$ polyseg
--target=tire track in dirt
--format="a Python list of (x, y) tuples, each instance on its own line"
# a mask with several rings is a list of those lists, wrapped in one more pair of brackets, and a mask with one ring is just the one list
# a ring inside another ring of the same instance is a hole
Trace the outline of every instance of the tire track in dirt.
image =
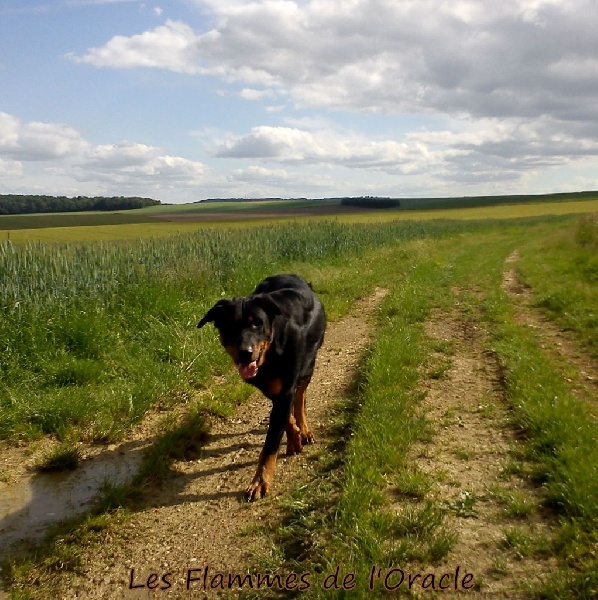
[[(211, 437), (197, 461), (175, 463), (176, 475), (166, 481), (160, 489), (148, 490), (147, 497), (152, 506), (127, 518), (119, 532), (109, 534), (105, 544), (84, 550), (83, 565), (76, 575), (70, 574), (52, 583), (55, 596), (66, 598), (138, 598), (153, 594), (146, 589), (129, 589), (131, 569), (135, 569), (134, 583), (141, 585), (152, 574), (171, 573), (168, 598), (190, 598), (185, 588), (186, 569), (204, 569), (208, 565), (211, 573), (244, 574), (253, 567), (256, 554), (268, 553), (263, 536), (251, 535), (252, 528), (278, 515), (279, 499), (299, 482), (307, 480), (320, 452), (325, 448), (331, 422), (331, 410), (351, 381), (372, 330), (371, 317), (386, 291), (378, 288), (373, 295), (358, 302), (352, 313), (337, 322), (329, 324), (323, 346), (318, 356), (315, 373), (307, 394), (308, 420), (318, 443), (299, 455), (290, 458), (280, 453), (271, 496), (254, 504), (242, 501), (243, 491), (253, 475), (266, 431), (271, 402), (256, 392), (249, 401), (240, 406), (232, 418), (217, 420), (212, 424)], [(196, 587), (192, 597), (204, 597)]]
[(432, 364), (446, 364), (445, 372), (428, 381), (422, 409), (433, 427), (431, 442), (417, 444), (413, 450), (418, 454), (415, 464), (434, 481), (430, 493), (433, 498), (448, 510), (444, 525), (456, 534), (457, 542), (441, 564), (429, 570), (436, 573), (454, 572), (456, 566), (460, 566), (462, 577), (467, 572), (473, 574), (474, 589), (461, 592), (483, 598), (505, 598), (510, 600), (526, 596), (521, 590), (522, 585), (538, 579), (550, 570), (551, 562), (523, 557), (505, 547), (505, 531), (514, 527), (535, 533), (549, 533), (549, 523), (540, 519), (535, 510), (525, 519), (510, 517), (504, 501), (515, 494), (534, 505), (537, 501), (534, 490), (520, 478), (508, 474), (505, 469), (519, 442), (513, 431), (506, 426), (507, 412), (495, 357), (484, 349), (485, 332), (468, 317), (463, 316), (458, 309), (449, 314), (436, 311), (426, 325), (426, 332), (439, 350), (430, 357)]
[(519, 254), (516, 249), (506, 260), (505, 268), (502, 285), (504, 291), (512, 298), (517, 322), (532, 329), (537, 337), (541, 348), (550, 354), (559, 358), (566, 378), (576, 395), (585, 402), (594, 418), (598, 418), (598, 362), (582, 350), (574, 340), (554, 322), (533, 307), (534, 299), (531, 288), (521, 282), (518, 276), (516, 266), (519, 259)]

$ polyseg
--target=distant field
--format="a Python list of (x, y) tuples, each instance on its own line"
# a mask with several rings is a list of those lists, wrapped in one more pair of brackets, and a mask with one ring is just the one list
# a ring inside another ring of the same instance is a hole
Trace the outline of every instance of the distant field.
[(341, 206), (338, 200), (308, 200), (233, 202), (215, 202), (169, 206), (159, 206), (119, 213), (74, 213), (43, 215), (1, 216), (0, 221), (0, 240), (7, 239), (14, 243), (24, 243), (30, 241), (55, 242), (72, 242), (114, 240), (127, 240), (170, 236), (207, 227), (238, 228), (253, 226), (265, 226), (286, 221), (303, 222), (314, 220), (332, 220), (344, 223), (377, 223), (398, 220), (422, 220), (445, 219), (467, 220), (488, 219), (512, 219), (524, 217), (593, 213), (598, 212), (598, 197), (581, 200), (572, 200), (567, 197), (551, 202), (545, 200), (556, 196), (544, 196), (539, 200), (510, 204), (500, 202), (486, 206), (451, 208), (430, 208), (423, 210), (404, 209), (363, 209)]
[(206, 224), (198, 223), (173, 223), (152, 221), (147, 223), (138, 223), (114, 225), (103, 225), (43, 228), (0, 231), (0, 241), (8, 240), (16, 244), (26, 243), (30, 241), (47, 242), (85, 242), (147, 239), (154, 238), (162, 238), (183, 233), (195, 231), (206, 227)]
[(204, 202), (178, 205), (163, 205), (144, 208), (135, 211), (135, 213), (156, 216), (160, 216), (165, 213), (212, 214), (244, 212), (242, 213), (270, 211), (280, 212), (298, 210), (328, 208), (333, 207), (340, 208), (340, 200), (300, 200), (273, 200), (239, 201)]
[[(352, 210), (348, 207), (341, 207), (340, 199), (326, 199), (316, 200), (298, 199), (296, 200), (276, 200), (203, 202), (180, 205), (165, 205), (149, 207), (135, 211), (141, 214), (156, 216), (162, 216), (169, 213), (199, 214), (250, 213), (275, 211), (276, 213), (291, 211), (326, 211), (332, 209), (347, 211)], [(494, 196), (450, 198), (400, 198), (401, 207), (400, 211), (409, 210), (448, 209), (483, 207), (503, 205), (512, 205), (526, 203), (536, 204), (545, 202), (554, 203), (593, 200), (598, 200), (598, 192), (579, 192), (566, 194)]]
[(64, 227), (71, 227), (126, 224), (148, 222), (154, 222), (154, 219), (145, 216), (136, 211), (118, 212), (114, 213), (98, 212), (54, 213), (26, 215), (0, 215), (0, 230), (11, 231), (25, 229), (38, 229)]

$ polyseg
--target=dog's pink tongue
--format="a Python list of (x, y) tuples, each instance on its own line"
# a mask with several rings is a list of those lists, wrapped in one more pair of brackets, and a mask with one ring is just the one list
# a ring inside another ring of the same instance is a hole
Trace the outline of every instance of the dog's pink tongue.
[(256, 375), (258, 369), (257, 365), (257, 361), (254, 361), (248, 364), (239, 364), (237, 365), (239, 373), (242, 378), (246, 380), (252, 378)]

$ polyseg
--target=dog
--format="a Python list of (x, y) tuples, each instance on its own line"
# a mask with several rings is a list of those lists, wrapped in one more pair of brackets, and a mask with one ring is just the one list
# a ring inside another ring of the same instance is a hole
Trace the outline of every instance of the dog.
[(256, 473), (244, 494), (249, 501), (259, 500), (270, 491), (278, 452), (285, 430), (287, 437), (287, 454), (293, 455), (302, 451), (304, 445), (314, 443), (315, 439), (307, 424), (305, 394), (313, 374), (317, 353), (323, 342), (326, 326), (325, 310), (309, 284), (298, 275), (282, 274), (269, 277), (260, 283), (250, 296), (219, 300), (198, 323), (198, 329), (211, 321), (219, 332), (221, 344), (233, 360), (242, 379), (259, 389), (272, 403), (269, 424), (264, 445), (259, 457)]

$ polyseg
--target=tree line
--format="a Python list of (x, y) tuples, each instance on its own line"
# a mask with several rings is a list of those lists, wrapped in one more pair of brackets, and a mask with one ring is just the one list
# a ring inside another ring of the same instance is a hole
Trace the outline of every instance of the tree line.
[(393, 208), (400, 207), (400, 201), (395, 198), (388, 198), (369, 196), (363, 196), (361, 197), (346, 197), (341, 199), (341, 205), (346, 206), (352, 206), (370, 208)]
[(0, 195), (0, 213), (5, 215), (16, 214), (94, 211), (114, 211), (134, 209), (161, 204), (161, 202), (150, 198), (134, 197), (92, 197), (82, 196), (72, 197), (36, 195), (14, 195)]

